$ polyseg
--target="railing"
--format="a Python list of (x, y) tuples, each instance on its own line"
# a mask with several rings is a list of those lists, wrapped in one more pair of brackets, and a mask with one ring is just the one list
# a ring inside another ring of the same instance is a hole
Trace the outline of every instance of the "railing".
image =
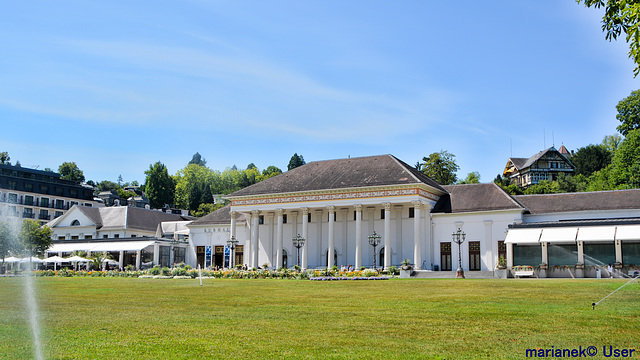
[(22, 217), (25, 218), (31, 218), (31, 219), (35, 218), (35, 214), (33, 213), (23, 212)]
[(39, 217), (37, 217), (41, 220), (49, 220), (51, 219), (51, 215), (39, 214)]

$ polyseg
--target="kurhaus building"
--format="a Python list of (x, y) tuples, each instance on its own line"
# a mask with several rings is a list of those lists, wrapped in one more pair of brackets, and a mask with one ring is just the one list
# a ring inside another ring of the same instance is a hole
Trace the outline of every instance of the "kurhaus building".
[[(463, 270), (483, 272), (489, 277), (498, 264), (499, 256), (508, 259), (510, 266), (532, 264), (552, 266), (577, 266), (586, 254), (580, 252), (580, 243), (574, 238), (570, 244), (567, 237), (557, 238), (557, 234), (545, 239), (514, 235), (523, 228), (538, 229), (538, 235), (548, 227), (576, 229), (576, 224), (566, 220), (606, 224), (615, 227), (616, 221), (628, 224), (640, 219), (640, 190), (534, 196), (510, 196), (494, 183), (442, 186), (392, 155), (383, 155), (312, 162), (228, 195), (230, 205), (189, 224), (193, 258), (190, 262), (204, 266), (229, 266), (229, 260), (250, 267), (290, 267), (298, 263), (304, 268), (316, 268), (336, 266), (376, 266), (387, 268), (408, 259), (419, 270), (451, 271), (456, 269), (460, 255)], [(640, 233), (631, 233), (619, 247), (613, 238), (599, 238), (589, 243), (605, 253), (614, 252), (613, 260), (623, 259), (626, 251), (629, 262), (634, 260), (639, 249)], [(452, 241), (452, 233), (459, 229), (466, 233), (466, 240), (460, 247)], [(556, 256), (557, 247), (549, 253), (547, 245), (550, 240), (572, 255)], [(379, 246), (369, 246), (368, 237), (375, 233), (381, 237)], [(306, 242), (300, 249), (295, 248), (292, 241), (299, 234)], [(232, 237), (240, 241), (232, 254), (226, 243)], [(592, 259), (610, 259), (592, 251)], [(559, 271), (556, 276), (569, 276)]]

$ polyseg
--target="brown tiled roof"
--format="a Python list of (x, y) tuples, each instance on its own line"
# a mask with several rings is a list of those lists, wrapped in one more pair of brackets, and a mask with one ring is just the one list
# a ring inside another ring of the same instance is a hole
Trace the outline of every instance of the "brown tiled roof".
[(175, 214), (171, 214), (153, 210), (126, 206), (120, 206), (96, 208), (79, 206), (78, 209), (93, 221), (96, 225), (96, 229), (120, 229), (124, 228), (151, 231), (156, 231), (158, 225), (164, 221), (181, 221), (194, 219), (193, 217), (183, 216)]
[(510, 160), (518, 170), (521, 170), (526, 162), (527, 162), (528, 158), (509, 158), (509, 162)]
[[(213, 212), (208, 214), (201, 218), (190, 223), (189, 225), (205, 225), (226, 224), (230, 224), (231, 220), (230, 211), (230, 205), (227, 205)], [(240, 213), (236, 217), (237, 223), (246, 222), (246, 218), (244, 214)]]
[(521, 195), (512, 197), (521, 204), (532, 214), (577, 211), (602, 210), (615, 210), (636, 209), (640, 209), (640, 189), (590, 192), (531, 195)]
[(494, 183), (488, 183), (484, 184), (473, 184), (455, 185), (443, 186), (447, 190), (449, 194), (441, 197), (434, 207), (431, 213), (454, 213), (480, 211), (519, 209), (524, 210), (524, 208), (510, 197), (507, 193)]
[(312, 162), (232, 193), (228, 197), (310, 191), (377, 186), (416, 184), (420, 183), (428, 185), (443, 193), (447, 193), (437, 182), (416, 170), (411, 166), (390, 155), (374, 156)]

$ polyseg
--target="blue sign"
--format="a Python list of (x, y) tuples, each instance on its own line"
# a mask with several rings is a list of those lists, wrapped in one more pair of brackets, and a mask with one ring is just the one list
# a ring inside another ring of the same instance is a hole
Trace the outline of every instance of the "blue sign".
[(205, 268), (211, 267), (212, 263), (212, 247), (210, 246), (206, 246), (205, 249)]

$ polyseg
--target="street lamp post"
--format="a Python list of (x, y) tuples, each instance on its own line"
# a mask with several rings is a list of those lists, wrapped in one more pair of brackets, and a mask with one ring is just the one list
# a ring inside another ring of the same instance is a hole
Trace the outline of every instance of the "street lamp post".
[(373, 235), (368, 236), (369, 245), (370, 244), (373, 248), (373, 268), (376, 269), (376, 248), (379, 244), (380, 242), (381, 236), (377, 234), (374, 229)]
[(297, 250), (297, 261), (298, 269), (300, 266), (300, 248), (302, 248), (304, 246), (305, 240), (299, 233), (295, 238), (292, 239), (293, 245)]
[(238, 242), (239, 242), (234, 236), (230, 236), (232, 237), (227, 241), (228, 246), (230, 249), (229, 264), (229, 268), (232, 269), (233, 269), (233, 261), (235, 257), (235, 253), (234, 251)]
[(461, 244), (465, 241), (466, 237), (466, 235), (459, 227), (456, 232), (452, 233), (452, 241), (458, 244), (458, 250), (459, 264), (456, 273), (456, 278), (465, 278), (463, 268), (462, 270), (461, 263)]

